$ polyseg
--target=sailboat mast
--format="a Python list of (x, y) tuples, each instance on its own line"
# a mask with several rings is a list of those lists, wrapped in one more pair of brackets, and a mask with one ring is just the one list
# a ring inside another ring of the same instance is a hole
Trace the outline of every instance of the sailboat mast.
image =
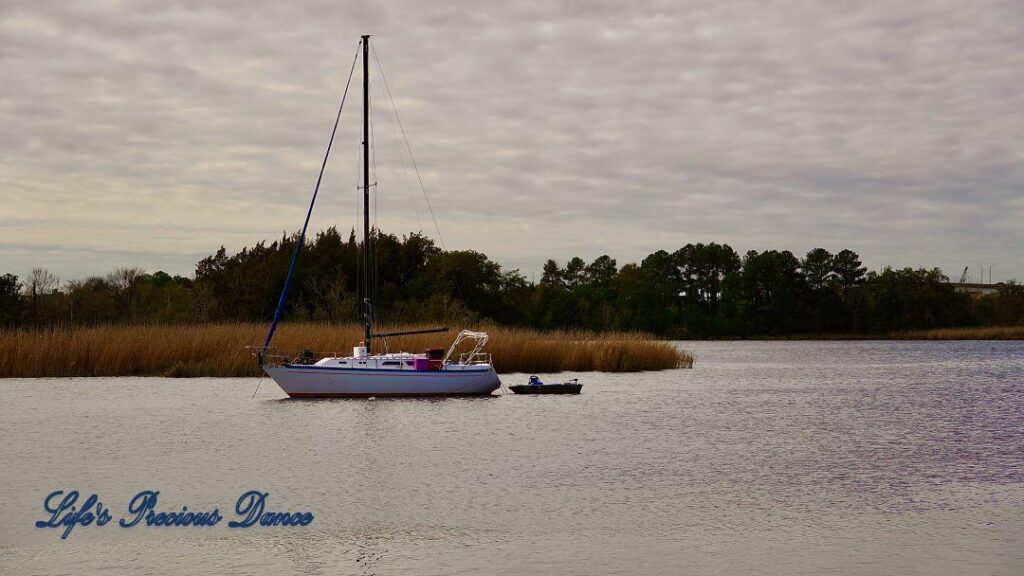
[(369, 104), (369, 77), (368, 73), (369, 41), (370, 35), (362, 35), (363, 82), (363, 206), (364, 210), (363, 219), (364, 226), (363, 243), (363, 262), (364, 266), (363, 285), (364, 331), (364, 342), (368, 355), (371, 351), (371, 334), (372, 318), (371, 295), (370, 291), (371, 263), (369, 205), (369, 137)]

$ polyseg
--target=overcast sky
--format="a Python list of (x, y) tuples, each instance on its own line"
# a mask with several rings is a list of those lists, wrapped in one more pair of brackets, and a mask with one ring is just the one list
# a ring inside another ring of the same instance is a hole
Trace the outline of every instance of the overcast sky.
[[(674, 250), (690, 242), (727, 242), (737, 250), (788, 249), (799, 255), (816, 246), (855, 249), (868, 266), (938, 266), (957, 278), (964, 266), (991, 268), (995, 281), (1024, 275), (1024, 1), (835, 2), (825, 1), (518, 2), (173, 1), (0, 0), (0, 273), (46, 267), (67, 281), (126, 265), (191, 275), (197, 260), (224, 245), (231, 251), (299, 229), (360, 33), (371, 33), (448, 249), (474, 248), (531, 277), (547, 258), (613, 256), (621, 265), (659, 249)], [(379, 222), (386, 231), (436, 233), (414, 175), (405, 169), (378, 77), (374, 88)], [(355, 82), (311, 227), (350, 229), (356, 221), (359, 93)]]

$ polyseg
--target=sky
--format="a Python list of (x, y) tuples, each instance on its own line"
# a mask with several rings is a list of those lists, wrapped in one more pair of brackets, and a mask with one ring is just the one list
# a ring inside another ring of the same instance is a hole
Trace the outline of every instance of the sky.
[[(739, 251), (787, 248), (799, 256), (816, 247), (855, 250), (868, 267), (940, 267), (956, 280), (965, 266), (997, 281), (1024, 275), (1024, 1), (833, 2), (737, 0), (647, 2), (593, 1), (422, 2), (140, 0), (132, 1), (0, 0), (0, 271), (23, 275), (40, 266), (69, 281), (127, 265), (191, 276), (196, 262), (222, 245), (230, 252), (300, 229), (360, 35), (368, 33), (394, 100), (391, 110), (374, 58), (371, 79), (375, 160), (373, 202), (378, 226), (397, 235), (420, 230), (452, 249), (478, 249), (503, 265), (537, 278), (544, 260), (611, 255), (620, 265), (693, 242), (726, 242)], [(360, 92), (357, 70), (310, 227), (348, 230), (357, 224)], [(424, 185), (421, 190), (394, 116), (398, 112)]]

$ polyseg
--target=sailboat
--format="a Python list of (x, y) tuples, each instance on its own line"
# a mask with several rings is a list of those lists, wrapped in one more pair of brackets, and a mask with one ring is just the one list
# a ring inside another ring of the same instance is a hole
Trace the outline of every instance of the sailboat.
[[(371, 240), (369, 211), (370, 169), (370, 148), (369, 35), (363, 35), (356, 54), (313, 195), (266, 340), (256, 353), (262, 370), (291, 398), (340, 397), (400, 397), (489, 395), (501, 385), (494, 368), (491, 355), (483, 351), (488, 339), (486, 332), (462, 330), (448, 349), (433, 349), (420, 353), (373, 353), (374, 343), (388, 337), (444, 331), (448, 328), (385, 333), (375, 333), (373, 309), (370, 296)], [(361, 287), (364, 330), (364, 340), (353, 347), (352, 356), (316, 358), (306, 354), (292, 357), (273, 352), (270, 346), (286, 302), (293, 275), (325, 168), (360, 50), (362, 54), (363, 94), (363, 137), (362, 141), (363, 181), (363, 233), (362, 254), (365, 273)], [(465, 341), (473, 346), (466, 352), (456, 355)]]

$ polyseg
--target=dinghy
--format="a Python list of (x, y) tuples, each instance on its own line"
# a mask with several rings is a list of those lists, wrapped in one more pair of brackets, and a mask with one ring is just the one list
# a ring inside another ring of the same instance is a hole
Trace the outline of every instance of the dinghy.
[(582, 386), (577, 379), (569, 380), (563, 383), (552, 383), (548, 384), (544, 383), (535, 375), (531, 376), (528, 384), (524, 385), (517, 385), (509, 387), (512, 392), (516, 394), (580, 394)]

